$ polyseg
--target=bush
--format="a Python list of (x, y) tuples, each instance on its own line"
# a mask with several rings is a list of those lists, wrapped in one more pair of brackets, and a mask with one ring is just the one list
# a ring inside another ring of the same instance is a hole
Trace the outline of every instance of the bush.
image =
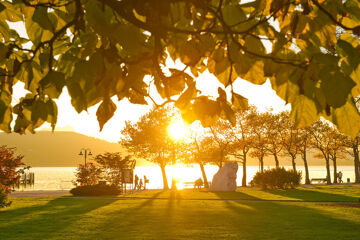
[(80, 164), (77, 169), (75, 174), (76, 178), (77, 179), (73, 182), (75, 186), (85, 186), (94, 185), (98, 183), (100, 179), (100, 175), (102, 174), (102, 170), (98, 167), (96, 166), (92, 163), (88, 163), (85, 165)]
[(283, 168), (275, 168), (267, 170), (266, 169), (263, 173), (257, 172), (253, 178), (252, 182), (254, 186), (257, 186), (262, 188), (263, 189), (280, 189), (293, 188), (299, 185), (301, 180), (301, 172), (299, 172), (291, 170), (286, 170), (286, 169), (282, 167)]
[(134, 167), (134, 161), (130, 160), (130, 156), (122, 157), (120, 152), (112, 153), (107, 152), (103, 154), (98, 154), (94, 159), (99, 166), (99, 167), (102, 171), (101, 180), (107, 181), (109, 184), (114, 185), (120, 185), (120, 183), (124, 181), (124, 175), (123, 177), (124, 169), (129, 169)]
[(10, 206), (11, 202), (10, 200), (9, 202), (7, 195), (7, 191), (5, 189), (1, 188), (0, 189), (0, 208), (4, 208), (5, 207)]
[(104, 184), (99, 184), (95, 185), (79, 186), (78, 187), (71, 189), (70, 192), (72, 194), (75, 196), (94, 196), (113, 195), (117, 195), (121, 193), (120, 189), (118, 187)]

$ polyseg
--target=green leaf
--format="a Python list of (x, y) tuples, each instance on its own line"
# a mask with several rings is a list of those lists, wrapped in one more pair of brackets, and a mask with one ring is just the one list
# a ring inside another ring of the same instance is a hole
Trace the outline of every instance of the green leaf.
[(46, 104), (46, 103), (41, 100), (36, 100), (33, 105), (32, 107), (31, 116), (31, 120), (36, 129), (39, 125), (40, 127), (42, 123), (47, 120), (48, 116), (48, 108)]
[(354, 98), (360, 95), (360, 63), (355, 70), (350, 74), (350, 78), (356, 83), (356, 85), (352, 90), (352, 94)]
[(283, 99), (286, 103), (290, 103), (294, 101), (294, 99), (298, 96), (299, 92), (299, 85), (290, 80), (295, 74), (296, 71), (292, 72), (282, 71), (284, 72), (278, 72), (276, 76), (271, 78), (270, 79), (272, 86), (272, 87), (276, 92), (279, 97)]
[(40, 84), (43, 88), (44, 94), (48, 95), (51, 98), (58, 98), (60, 95), (65, 84), (65, 76), (63, 73), (54, 71), (50, 71), (40, 82)]
[[(264, 84), (266, 82), (266, 78), (264, 76), (264, 62), (262, 61), (257, 61), (253, 63), (250, 68), (246, 74), (242, 76), (242, 78), (250, 82), (255, 84), (260, 85)], [(236, 66), (235, 67), (236, 69)]]
[(111, 19), (113, 18), (113, 14), (111, 9), (108, 7), (103, 5), (99, 2), (95, 0), (89, 0), (85, 5), (85, 16), (90, 26), (98, 33), (103, 36), (109, 37), (113, 34), (115, 35), (118, 33), (112, 31)]
[(8, 52), (8, 48), (2, 43), (0, 41), (0, 62), (4, 59), (6, 58)]
[(22, 115), (18, 115), (16, 119), (14, 128), (14, 132), (21, 134), (24, 134), (26, 129), (28, 128), (31, 123)]
[(185, 42), (182, 46), (179, 52), (181, 61), (186, 65), (192, 66), (196, 65), (199, 61), (201, 57), (201, 54), (199, 50), (199, 47), (195, 40), (192, 40)]
[(48, 116), (46, 121), (51, 124), (52, 130), (53, 132), (54, 130), (57, 122), (58, 110), (56, 103), (53, 100), (49, 99), (46, 103), (47, 108)]
[(222, 108), (221, 116), (223, 119), (228, 120), (231, 124), (233, 126), (237, 125), (236, 124), (236, 117), (235, 113), (232, 109), (230, 105), (226, 102), (221, 102), (220, 104), (221, 110)]
[(32, 17), (32, 20), (35, 22), (42, 28), (49, 31), (54, 32), (54, 27), (51, 22), (48, 15), (47, 8), (48, 7), (44, 7), (38, 6), (37, 8), (36, 6), (34, 13)]
[(1, 12), (7, 8), (1, 3), (0, 4), (0, 12)]
[(354, 101), (350, 96), (347, 101), (342, 107), (333, 109), (330, 120), (336, 125), (339, 130), (340, 131), (348, 135), (353, 138), (355, 138), (360, 131), (360, 115), (358, 110), (355, 105)]
[(176, 107), (182, 110), (188, 107), (189, 107), (190, 103), (191, 100), (196, 96), (196, 92), (195, 83), (193, 85), (192, 83), (178, 99), (175, 104)]
[(82, 112), (82, 111), (87, 109), (87, 105), (86, 100), (84, 93), (79, 84), (80, 83), (74, 82), (67, 85), (68, 90), (71, 97), (71, 103), (72, 105), (78, 113)]
[(4, 91), (1, 91), (0, 94), (0, 130), (1, 130), (8, 133), (9, 132), (11, 132), (11, 128), (10, 124), (12, 120), (12, 115), (11, 100), (11, 96), (8, 92)]
[(232, 95), (232, 104), (233, 104), (235, 108), (243, 110), (247, 110), (248, 108), (248, 99), (238, 94), (233, 92)]
[(350, 77), (346, 76), (339, 71), (334, 71), (334, 69), (325, 66), (321, 72), (320, 70), (321, 87), (324, 93), (327, 103), (332, 106), (336, 108), (340, 107), (340, 106), (344, 105), (348, 97), (351, 93), (351, 89), (355, 86), (355, 84)]
[(318, 117), (318, 114), (316, 106), (314, 102), (314, 101), (303, 95), (298, 95), (291, 104), (291, 111), (290, 115), (295, 122), (295, 126), (298, 128), (302, 128), (308, 126), (317, 121)]
[(142, 52), (144, 49), (145, 43), (144, 45), (145, 38), (141, 31), (139, 29), (135, 28), (131, 25), (124, 24), (120, 25), (119, 24), (111, 30), (111, 33), (110, 37), (111, 37), (114, 43), (118, 43), (121, 45), (123, 52), (127, 55), (136, 55)]
[(180, 94), (185, 88), (185, 80), (184, 76), (180, 73), (175, 73), (165, 79), (167, 80), (165, 82), (164, 80), (165, 88), (167, 88), (169, 92), (170, 97), (171, 96), (172, 96)]
[(115, 104), (116, 103), (113, 103), (111, 99), (105, 99), (100, 105), (96, 113), (97, 117), (99, 123), (100, 131), (102, 131), (104, 125), (114, 114), (117, 108)]
[(246, 20), (246, 16), (239, 5), (235, 4), (229, 5), (231, 4), (228, 4), (224, 6), (222, 10), (224, 18), (225, 23), (228, 25), (234, 25), (245, 20)]
[(52, 32), (41, 27), (37, 22), (33, 21), (32, 17), (34, 12), (34, 10), (32, 10), (28, 12), (25, 19), (25, 24), (27, 35), (28, 35), (30, 40), (32, 41), (34, 45), (38, 45), (41, 42), (50, 40), (53, 36), (53, 34)]
[(193, 105), (193, 108), (196, 119), (199, 119), (201, 123), (204, 127), (209, 127), (213, 125), (219, 118), (221, 113), (221, 108), (218, 102), (211, 100), (204, 96), (201, 96), (196, 99)]
[[(9, 1), (3, 1), (2, 0), (1, 5), (6, 8), (6, 10), (0, 11), (0, 19), (3, 19), (8, 21), (13, 22), (23, 21), (22, 7), (20, 7), (20, 4), (16, 4), (12, 3)], [(14, 2), (13, 0), (12, 2)], [(0, 8), (2, 8), (1, 6)]]
[(148, 104), (146, 100), (144, 95), (132, 89), (130, 89), (127, 97), (130, 103), (137, 104), (146, 105)]

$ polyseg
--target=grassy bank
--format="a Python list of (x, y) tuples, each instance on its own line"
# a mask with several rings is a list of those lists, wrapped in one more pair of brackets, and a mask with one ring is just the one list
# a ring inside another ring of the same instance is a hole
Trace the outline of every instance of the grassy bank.
[[(323, 187), (302, 188), (286, 191), (262, 191), (254, 189), (241, 189), (234, 193), (220, 193), (200, 192), (191, 190), (174, 192), (149, 191), (126, 195), (130, 199), (88, 198), (84, 199), (64, 198), (15, 198), (12, 207), (0, 211), (0, 239), (10, 240), (15, 239), (120, 239), (328, 239), (356, 239), (360, 234), (360, 209), (358, 204), (302, 202), (300, 201), (344, 201), (355, 202), (360, 196), (360, 186), (331, 186)], [(296, 200), (299, 202), (237, 201), (235, 199), (252, 200)], [(215, 201), (205, 199), (231, 199), (233, 200)]]

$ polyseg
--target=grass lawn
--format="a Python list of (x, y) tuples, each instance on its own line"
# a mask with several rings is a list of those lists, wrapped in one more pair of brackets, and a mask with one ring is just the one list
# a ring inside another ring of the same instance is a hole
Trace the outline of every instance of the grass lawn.
[[(53, 239), (112, 239), (247, 239), (358, 239), (360, 235), (360, 205), (355, 203), (360, 197), (360, 186), (347, 186), (313, 187), (284, 191), (262, 191), (254, 189), (241, 189), (234, 193), (216, 193), (188, 190), (172, 192), (148, 191), (127, 195), (128, 199), (94, 198), (14, 198), (12, 206), (8, 208), (0, 210), (0, 240)], [(309, 202), (304, 201), (336, 201), (353, 202), (350, 204), (339, 203)], [(291, 200), (289, 201), (258, 201), (259, 199), (268, 200)]]

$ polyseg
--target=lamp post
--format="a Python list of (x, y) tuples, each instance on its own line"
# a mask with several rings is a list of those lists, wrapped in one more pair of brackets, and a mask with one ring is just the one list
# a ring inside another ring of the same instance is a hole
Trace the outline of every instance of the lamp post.
[(91, 149), (87, 148), (82, 148), (80, 151), (79, 155), (82, 156), (84, 156), (84, 160), (85, 164), (84, 166), (86, 167), (86, 164), (87, 156), (92, 156)]

